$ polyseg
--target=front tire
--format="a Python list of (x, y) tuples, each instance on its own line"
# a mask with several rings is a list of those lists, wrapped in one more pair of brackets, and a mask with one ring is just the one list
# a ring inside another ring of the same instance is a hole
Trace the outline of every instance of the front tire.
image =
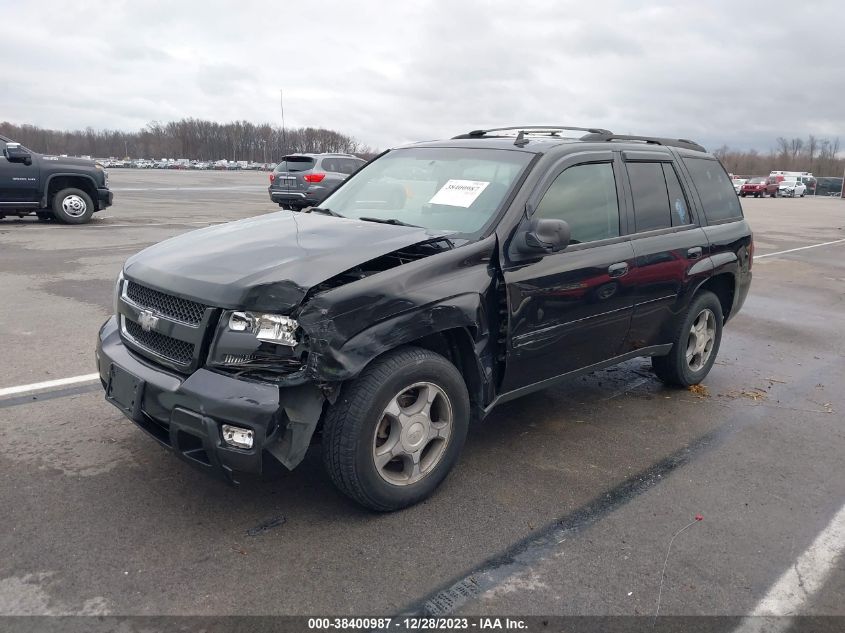
[(723, 327), (723, 315), (720, 301), (716, 295), (709, 291), (704, 291), (695, 296), (684, 317), (675, 331), (672, 348), (666, 356), (652, 356), (652, 366), (656, 374), (664, 383), (675, 386), (686, 387), (701, 383), (709, 372), (715, 362), (720, 345)]
[(337, 488), (362, 506), (377, 511), (393, 511), (412, 505), (428, 497), (446, 477), (457, 461), (466, 437), (469, 421), (469, 401), (466, 385), (456, 367), (441, 355), (422, 348), (406, 347), (388, 353), (374, 361), (355, 379), (344, 385), (337, 401), (329, 408), (323, 430), (322, 450), (324, 466)]
[(55, 193), (52, 206), (54, 216), (61, 222), (67, 224), (83, 224), (89, 222), (94, 212), (94, 205), (89, 195), (80, 189), (68, 188)]

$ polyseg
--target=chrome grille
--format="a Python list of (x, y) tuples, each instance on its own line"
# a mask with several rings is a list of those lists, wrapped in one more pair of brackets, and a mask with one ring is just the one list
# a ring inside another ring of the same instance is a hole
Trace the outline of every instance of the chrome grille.
[(200, 324), (208, 306), (151, 289), (131, 281), (127, 280), (124, 292), (127, 298), (141, 308), (149, 309), (169, 319), (195, 326)]
[(158, 356), (180, 365), (189, 365), (193, 359), (195, 346), (191, 343), (173, 338), (154, 331), (144, 331), (139, 324), (124, 317), (122, 320), (124, 332), (133, 342)]

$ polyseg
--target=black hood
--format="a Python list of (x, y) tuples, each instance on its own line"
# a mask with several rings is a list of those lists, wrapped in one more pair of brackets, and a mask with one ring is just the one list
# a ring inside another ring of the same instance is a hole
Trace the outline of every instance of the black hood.
[(89, 159), (73, 157), (49, 155), (42, 155), (41, 158), (48, 163), (57, 166), (64, 166), (74, 168), (92, 169), (95, 167), (96, 161)]
[(284, 211), (189, 232), (150, 247), (130, 258), (125, 265), (125, 273), (128, 278), (156, 289), (218, 307), (285, 312), (296, 308), (310, 288), (353, 267), (396, 250), (447, 234), (414, 227), (396, 226), (323, 215)]

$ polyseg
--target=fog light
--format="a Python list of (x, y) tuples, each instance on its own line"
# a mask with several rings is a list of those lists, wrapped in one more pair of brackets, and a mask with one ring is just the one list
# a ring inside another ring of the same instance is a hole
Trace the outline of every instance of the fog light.
[(227, 425), (222, 426), (223, 439), (227, 444), (241, 448), (251, 449), (253, 447), (253, 430)]

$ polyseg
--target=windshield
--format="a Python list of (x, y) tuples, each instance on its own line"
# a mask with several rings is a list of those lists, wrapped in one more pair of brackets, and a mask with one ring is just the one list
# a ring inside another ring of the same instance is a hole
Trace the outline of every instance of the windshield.
[(532, 158), (531, 153), (507, 150), (448, 148), (408, 148), (390, 152), (366, 166), (335, 193), (326, 199), (320, 206), (346, 217), (396, 221), (435, 230), (447, 230), (465, 234), (477, 234), (495, 216), (507, 194)]
[(795, 180), (784, 180), (779, 184), (782, 186), (795, 186), (797, 185), (797, 181)]
[(748, 181), (749, 184), (760, 184), (765, 183), (767, 179), (763, 177), (759, 177), (757, 178), (753, 178)]

